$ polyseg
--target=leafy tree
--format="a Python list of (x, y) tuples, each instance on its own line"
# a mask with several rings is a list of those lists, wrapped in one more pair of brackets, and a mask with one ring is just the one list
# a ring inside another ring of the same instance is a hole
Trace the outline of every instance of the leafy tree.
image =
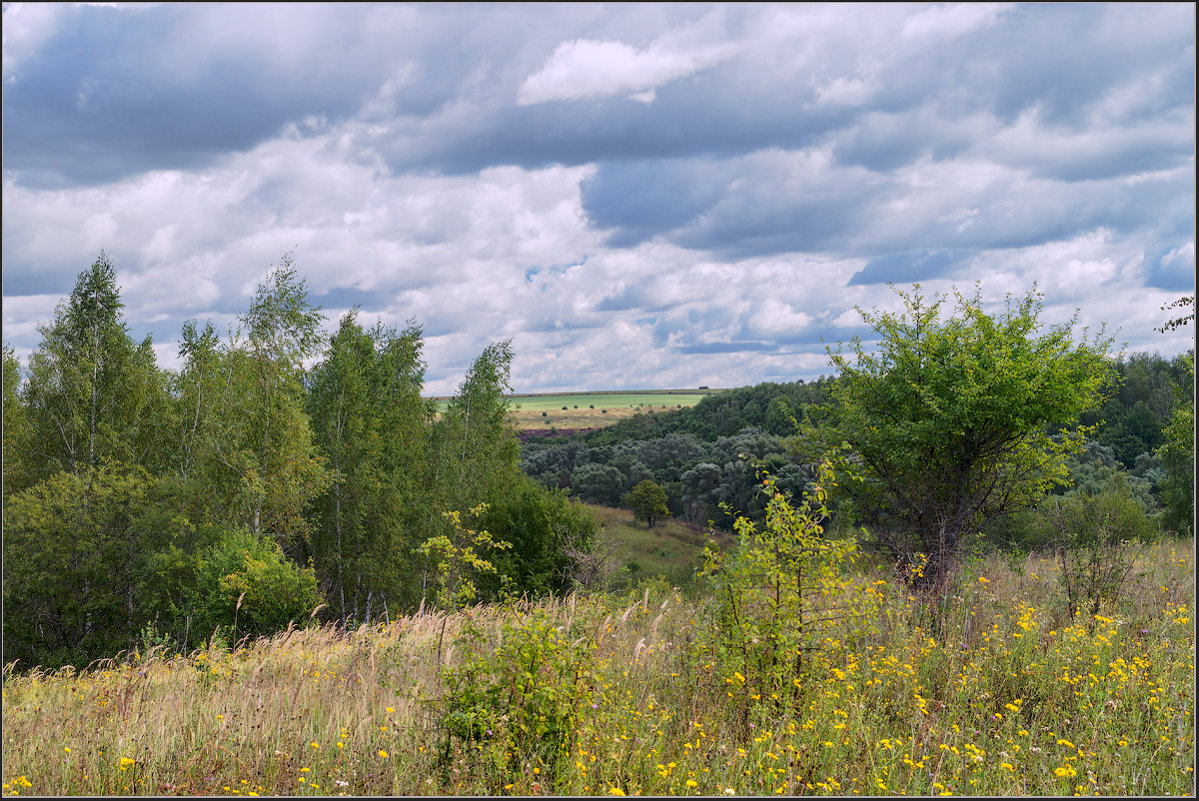
[[(507, 541), (496, 541), (486, 529), (463, 528), (460, 511), (453, 510), (442, 513), (452, 527), (452, 533), (432, 536), (419, 546), (417, 551), (429, 557), (432, 562), (435, 587), (434, 603), (438, 609), (450, 612), (474, 600), (477, 592), (476, 577), (483, 574), (496, 573), (496, 567), (484, 556), (492, 551), (500, 551), (512, 547)], [(443, 617), (438, 640), (438, 663), (440, 663), (447, 616)], [(471, 516), (478, 520), (488, 507), (483, 503), (470, 510)]]
[[(790, 704), (806, 682), (813, 653), (845, 641), (847, 633), (855, 636), (863, 623), (868, 625), (877, 606), (876, 594), (856, 592), (852, 609), (844, 604), (842, 569), (859, 556), (853, 538), (838, 540), (826, 536), (821, 521), (827, 517), (827, 489), (833, 482), (832, 464), (826, 460), (817, 469), (817, 480), (797, 505), (766, 472), (760, 479), (767, 498), (765, 520), (760, 525), (739, 514), (733, 523), (740, 542), (730, 553), (706, 548), (703, 573), (712, 580), (715, 592), (710, 643), (706, 644), (745, 722), (752, 707)], [(828, 638), (831, 627), (842, 628), (835, 638)]]
[(315, 440), (332, 471), (330, 487), (313, 502), (314, 526), (310, 550), (337, 614), (344, 622), (364, 611), (369, 619), (375, 597), (381, 604), (415, 602), (405, 594), (412, 585), (410, 560), (397, 559), (397, 554), (410, 552), (417, 543), (413, 531), (417, 515), (427, 502), (419, 490), (432, 414), (429, 404), (420, 399), (424, 370), (420, 360), (421, 330), (413, 325), (400, 334), (380, 326), (364, 332), (353, 311), (344, 315), (323, 361), (311, 371), (308, 407)]
[(959, 541), (992, 517), (1032, 505), (1046, 490), (1065, 481), (1064, 456), (1082, 446), (1085, 433), (1074, 427), (1080, 412), (1091, 407), (1110, 381), (1111, 368), (1105, 357), (1111, 342), (1101, 334), (1075, 345), (1070, 332), (1077, 319), (1037, 334), (1043, 297), (1034, 290), (1019, 300), (1008, 297), (1004, 313), (993, 316), (984, 312), (979, 294), (969, 299), (955, 290), (955, 314), (942, 321), (943, 295), (928, 301), (917, 286), (909, 293), (895, 290), (905, 304), (903, 313), (857, 311), (879, 336), (878, 353), (868, 353), (859, 338), (853, 339), (851, 359), (841, 346), (828, 354), (841, 375), (832, 388), (834, 404), (823, 427), (808, 425), (806, 446), (827, 450), (846, 442), (861, 480), (846, 487), (875, 537), (892, 556), (907, 563), (928, 560), (917, 586), (940, 593)]
[[(208, 519), (228, 529), (245, 527), (257, 535), (274, 537), (288, 555), (300, 555), (310, 534), (305, 505), (326, 487), (329, 478), (312, 436), (304, 406), (303, 360), (318, 354), (320, 310), (308, 304), (305, 282), (299, 278), (287, 255), (260, 285), (234, 337), (221, 349), (214, 363), (217, 391), (199, 442), (194, 443), (189, 469)], [(199, 364), (212, 357), (209, 336), (202, 334), (195, 344), (196, 378), (199, 382)]]
[[(426, 488), (431, 501), (425, 508), (424, 530), (428, 538), (439, 532), (451, 537), (454, 531), (446, 527), (449, 519), (438, 513), (464, 506), (472, 508), (496, 498), (512, 487), (519, 477), (519, 445), (509, 417), (510, 367), (512, 357), (511, 340), (490, 344), (473, 362), (456, 394), (430, 432), (429, 466), (425, 471)], [(422, 601), (427, 595), (429, 559), (429, 551), (424, 549), (426, 558), (421, 583)]]
[(669, 514), (666, 491), (660, 486), (651, 480), (646, 479), (641, 481), (631, 490), (627, 499), (627, 503), (633, 510), (635, 519), (646, 523), (648, 528), (653, 528), (657, 520)]
[(160, 549), (172, 523), (160, 515), (162, 504), (155, 496), (155, 482), (142, 470), (106, 464), (81, 469), (80, 473), (60, 472), (7, 499), (4, 516), (4, 645), (7, 661), (18, 658), (28, 665), (82, 665), (99, 655), (111, 655), (132, 645), (137, 630), (143, 622), (136, 578), (139, 562)]
[(618, 468), (608, 464), (589, 463), (581, 465), (574, 473), (572, 489), (578, 497), (588, 502), (606, 505), (615, 505), (619, 502), (624, 484), (624, 476)]
[(122, 319), (122, 305), (113, 264), (102, 252), (92, 266), (79, 275), (68, 301), (58, 305), (52, 323), (38, 327), (44, 340), (30, 358), (26, 397), (31, 430), (30, 453), (31, 479), (43, 478), (63, 469), (78, 474), (106, 459), (133, 464), (151, 465), (160, 454), (161, 411), (166, 403), (164, 379), (156, 367), (149, 337), (135, 346)]
[(513, 489), (495, 498), (480, 517), (480, 523), (495, 539), (510, 543), (510, 548), (494, 556), (495, 577), (483, 576), (479, 582), (480, 598), (489, 601), (497, 600), (505, 586), (512, 592), (538, 597), (569, 590), (572, 561), (568, 552), (588, 553), (594, 544), (598, 526), (595, 520), (580, 504), (570, 502), (563, 490), (548, 491), (531, 478), (522, 478)]
[(13, 349), (5, 343), (3, 350), (3, 456), (3, 494), (5, 498), (28, 485), (28, 473), (32, 466), (27, 463), (30, 437), (29, 418), (21, 392), (20, 365)]

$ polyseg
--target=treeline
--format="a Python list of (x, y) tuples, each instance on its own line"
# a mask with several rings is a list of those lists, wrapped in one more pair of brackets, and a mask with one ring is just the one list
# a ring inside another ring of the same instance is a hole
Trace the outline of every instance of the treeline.
[(757, 473), (763, 467), (775, 476), (779, 488), (799, 496), (813, 477), (811, 466), (798, 459), (788, 441), (810, 406), (825, 402), (829, 378), (814, 382), (764, 383), (707, 396), (693, 407), (638, 415), (611, 426), (565, 440), (534, 440), (523, 444), (520, 468), (549, 488), (568, 489), (579, 500), (618, 507), (631, 489), (646, 479), (664, 488), (670, 514), (697, 523), (714, 522), (718, 527), (731, 528), (733, 517), (725, 512), (722, 504), (754, 517), (766, 508)]
[[(779, 488), (798, 496), (813, 478), (809, 464), (797, 454), (795, 436), (810, 411), (828, 406), (835, 377), (812, 382), (764, 383), (708, 396), (692, 407), (638, 415), (605, 428), (569, 438), (531, 440), (521, 447), (520, 467), (547, 487), (565, 489), (584, 502), (620, 506), (634, 486), (648, 478), (664, 488), (671, 515), (699, 523), (712, 520), (718, 527), (731, 528), (733, 517), (723, 512), (722, 503), (759, 520), (765, 505), (758, 493), (757, 469), (764, 468), (776, 477)], [(1105, 400), (1082, 414), (1078, 423), (1091, 428), (1084, 452), (1066, 458), (1072, 484), (1054, 488), (1056, 497), (1097, 493), (1120, 481), (1155, 528), (1189, 533), (1193, 511), (1193, 475), (1186, 449), (1171, 445), (1189, 436), (1185, 419), (1175, 413), (1186, 408), (1194, 388), (1190, 356), (1180, 355), (1168, 360), (1155, 353), (1139, 353), (1119, 357), (1113, 364), (1115, 379)], [(1047, 521), (1034, 510), (990, 522), (986, 532), (998, 544), (1044, 545), (1052, 535)], [(852, 508), (842, 505), (835, 524), (842, 529), (856, 524)]]
[(484, 555), (495, 571), (480, 571), (475, 584), (483, 601), (505, 592), (538, 594), (570, 588), (571, 565), (565, 551), (585, 552), (595, 532), (595, 522), (561, 492), (547, 490), (519, 471), (518, 444), (508, 421), (509, 342), (494, 343), (477, 358), (445, 413), (420, 396), (424, 380), (421, 327), (362, 326), (355, 312), (346, 313), (332, 338), (321, 334), (322, 315), (287, 256), (260, 286), (234, 330), (222, 338), (211, 325), (189, 321), (183, 328), (178, 372), (158, 368), (149, 338), (135, 343), (127, 332), (113, 264), (102, 253), (40, 332), (43, 340), (23, 370), (10, 347), (4, 347), (3, 487), (4, 507), (4, 649), (6, 663), (77, 666), (131, 647), (168, 642), (191, 649), (212, 637), (268, 634), (312, 616), (354, 626), (432, 604), (446, 571), (460, 570), (421, 545), (441, 536), (451, 549), (468, 546), (471, 530), (484, 530), (511, 547)]

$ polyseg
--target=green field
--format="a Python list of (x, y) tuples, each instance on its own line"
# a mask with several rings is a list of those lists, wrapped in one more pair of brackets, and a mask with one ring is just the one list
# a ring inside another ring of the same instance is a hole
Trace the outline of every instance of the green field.
[[(722, 391), (709, 389), (664, 389), (658, 390), (573, 392), (538, 394), (534, 393), (510, 395), (513, 419), (517, 428), (582, 428), (606, 426), (639, 413), (657, 412), (695, 405), (706, 396)], [(444, 410), (451, 399), (445, 397), (437, 397), (439, 410)]]

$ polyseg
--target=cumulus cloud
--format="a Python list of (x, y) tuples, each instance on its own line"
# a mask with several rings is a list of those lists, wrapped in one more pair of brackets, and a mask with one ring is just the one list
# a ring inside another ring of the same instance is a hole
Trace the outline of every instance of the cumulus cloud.
[(517, 390), (747, 384), (827, 373), (826, 343), (868, 334), (854, 308), (895, 307), (889, 283), (919, 281), (934, 292), (980, 282), (988, 304), (1038, 284), (1053, 320), (1109, 321), (1136, 346), (1176, 352), (1190, 345), (1183, 334), (1157, 335), (1161, 304), (1194, 287), (1194, 8), (1186, 5), (625, 5), (164, 5), (138, 8), (11, 4), (4, 7), (3, 235), (5, 339), (25, 355), (38, 343), (36, 328), (102, 248), (116, 261), (133, 334), (153, 333), (163, 365), (171, 366), (179, 326), (190, 316), (232, 326), (265, 272), (290, 250), (334, 328), (341, 313), (358, 304), (363, 320), (424, 326), (430, 393), (451, 393), (472, 359), (490, 340), (513, 337)]

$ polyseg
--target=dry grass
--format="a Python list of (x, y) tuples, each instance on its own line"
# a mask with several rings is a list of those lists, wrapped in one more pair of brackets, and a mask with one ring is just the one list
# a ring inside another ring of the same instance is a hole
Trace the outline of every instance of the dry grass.
[[(885, 571), (853, 575), (851, 585), (877, 593), (884, 606), (870, 635), (851, 643), (831, 635), (793, 705), (759, 699), (706, 647), (707, 603), (687, 600), (660, 583), (631, 592), (477, 608), (448, 619), (432, 612), (346, 633), (329, 628), (294, 630), (231, 650), (213, 648), (184, 657), (157, 652), (100, 663), (83, 672), (6, 674), (3, 687), (5, 794), (185, 795), (614, 794), (1097, 794), (1194, 794), (1194, 544), (1159, 544), (1145, 553), (1124, 601), (1093, 619), (1070, 620), (1064, 612), (1053, 559), (1033, 556), (1013, 563), (999, 556), (967, 562), (943, 616), (935, 625)], [(504, 638), (537, 623), (569, 645), (580, 669), (563, 698), (576, 723), (560, 752), (547, 759), (529, 757), (504, 743), (448, 740), (438, 721), (446, 708), (435, 647), (443, 621), (447, 622), (447, 664), (496, 653)], [(473, 650), (461, 636), (467, 623), (477, 634)]]

